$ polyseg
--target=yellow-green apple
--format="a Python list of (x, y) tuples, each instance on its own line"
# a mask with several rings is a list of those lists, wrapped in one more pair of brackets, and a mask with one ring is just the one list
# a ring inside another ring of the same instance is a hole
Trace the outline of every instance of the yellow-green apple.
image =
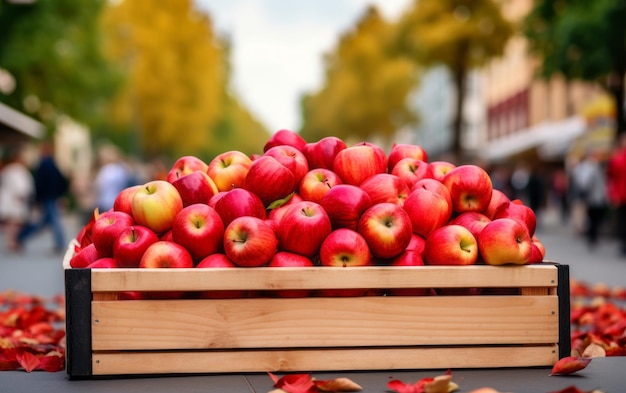
[(142, 185), (133, 185), (135, 186), (130, 186), (126, 188), (119, 192), (114, 201), (113, 210), (117, 211), (121, 211), (126, 213), (132, 216), (132, 199), (135, 193)]
[(408, 158), (425, 162), (429, 161), (428, 160), (428, 156), (425, 150), (421, 146), (413, 144), (401, 144), (394, 143), (391, 148), (388, 158), (388, 171), (391, 172), (398, 162), (404, 159)]
[(292, 146), (302, 151), (307, 142), (304, 138), (297, 133), (293, 131), (286, 129), (281, 129), (274, 133), (268, 140), (264, 146), (263, 151), (266, 152), (271, 148), (275, 146), (285, 145)]
[(537, 222), (536, 215), (533, 209), (526, 205), (519, 199), (514, 199), (505, 208), (496, 213), (495, 218), (509, 218), (517, 220), (521, 222), (527, 229), (531, 238), (535, 233)]
[(361, 234), (368, 244), (372, 255), (377, 258), (388, 259), (393, 258), (405, 251), (411, 239), (412, 229), (411, 219), (406, 211), (398, 204), (386, 202), (382, 202), (374, 204), (363, 213), (358, 221), (357, 232)]
[(193, 261), (189, 252), (181, 245), (174, 242), (159, 240), (148, 247), (144, 253), (140, 261), (140, 268), (193, 268)]
[(298, 185), (294, 176), (291, 170), (272, 157), (264, 155), (253, 161), (243, 184), (243, 188), (248, 190), (257, 195), (262, 201), (266, 207), (275, 201), (284, 198), (294, 191)]
[(183, 203), (183, 207), (198, 203), (208, 204), (211, 198), (218, 193), (218, 188), (210, 177), (205, 172), (197, 171), (181, 176), (172, 182), (172, 183), (179, 193), (180, 196)]
[(255, 194), (243, 188), (236, 188), (229, 191), (226, 191), (222, 197), (216, 202), (214, 207), (221, 218), (225, 227), (236, 218), (243, 216), (250, 216), (257, 217), (261, 219), (266, 219), (267, 216), (265, 208), (260, 198)]
[(436, 229), (427, 237), (423, 256), (427, 265), (471, 265), (476, 264), (479, 254), (477, 241), (468, 229), (460, 225), (445, 225)]
[(98, 259), (87, 266), (87, 268), (91, 269), (108, 268), (117, 268), (116, 260), (114, 258), (110, 257), (105, 257)]
[(200, 171), (206, 173), (208, 166), (206, 162), (199, 158), (195, 156), (183, 156), (178, 158), (168, 172), (166, 178), (167, 181), (171, 183), (178, 178), (195, 171)]
[(272, 157), (289, 169), (293, 174), (298, 185), (301, 180), (309, 170), (308, 162), (303, 153), (295, 147), (287, 145), (279, 145), (271, 148), (264, 153), (264, 155)]
[(363, 212), (373, 205), (367, 193), (362, 189), (356, 186), (348, 184), (340, 184), (331, 188), (321, 200), (320, 204), (330, 217), (333, 229), (346, 228), (356, 230), (358, 221)]
[[(391, 260), (391, 266), (399, 266), (403, 267), (412, 266), (424, 266), (423, 256), (421, 252), (408, 250)], [(384, 292), (390, 295), (397, 296), (427, 296), (431, 294), (431, 288), (389, 288)]]
[(372, 265), (372, 258), (368, 243), (363, 236), (354, 230), (346, 228), (340, 228), (331, 232), (323, 242), (320, 249), (320, 263), (324, 266), (343, 267), (364, 266), (368, 266)]
[(303, 152), (309, 164), (309, 169), (322, 168), (333, 170), (333, 165), (336, 154), (347, 147), (344, 141), (337, 137), (333, 136), (329, 136), (321, 139), (316, 142), (311, 142), (306, 144), (303, 149)]
[(453, 211), (460, 213), (468, 211), (483, 212), (489, 204), (493, 190), (491, 178), (485, 170), (479, 166), (471, 164), (458, 166), (447, 173), (441, 182), (449, 189), (452, 200)]
[(319, 203), (324, 195), (335, 185), (342, 184), (342, 182), (338, 175), (329, 169), (321, 168), (316, 168), (309, 170), (302, 179), (299, 185), (298, 192), (303, 199)]
[(440, 181), (433, 178), (424, 178), (419, 180), (415, 183), (411, 189), (411, 191), (420, 188), (427, 189), (431, 191), (439, 194), (445, 198), (452, 207), (452, 200), (448, 188), (441, 183)]
[[(303, 255), (286, 251), (278, 251), (272, 258), (268, 264), (268, 267), (276, 268), (289, 267), (293, 268), (308, 267), (313, 267), (314, 265), (311, 259)], [(313, 290), (295, 289), (284, 289), (282, 290), (275, 290), (265, 292), (270, 296), (290, 298), (301, 297), (308, 297), (312, 295)]]
[(348, 147), (338, 152), (333, 163), (333, 171), (342, 179), (343, 183), (358, 186), (369, 177), (379, 173), (386, 173), (387, 167), (386, 157), (380, 155), (381, 149), (370, 144), (361, 143), (356, 145)]
[(116, 239), (113, 245), (113, 257), (116, 261), (118, 266), (126, 268), (138, 267), (141, 259), (144, 253), (149, 246), (159, 240), (158, 236), (150, 229), (144, 226), (138, 225), (131, 225), (123, 230)]
[(450, 162), (446, 161), (433, 161), (429, 162), (429, 166), (432, 177), (437, 180), (442, 181), (444, 176), (450, 171), (456, 167), (456, 165)]
[(481, 213), (477, 212), (463, 212), (451, 220), (449, 224), (456, 224), (461, 225), (469, 229), (476, 239), (478, 239), (480, 233), (485, 226), (492, 221), (488, 217)]
[(494, 188), (492, 191), (492, 196), (489, 203), (487, 207), (483, 212), (487, 217), (491, 219), (495, 218), (498, 213), (503, 210), (507, 208), (510, 202), (509, 197), (505, 193), (500, 190)]
[(132, 215), (136, 223), (147, 227), (151, 229), (159, 235), (169, 230), (174, 218), (183, 207), (182, 199), (177, 189), (169, 182), (162, 180), (154, 180), (143, 184), (141, 188), (136, 191), (132, 201)]
[(101, 257), (111, 257), (113, 254), (113, 245), (116, 239), (121, 232), (128, 227), (134, 224), (133, 217), (126, 213), (119, 211), (110, 210), (100, 215), (93, 225), (91, 232), (92, 241)]
[[(224, 253), (214, 253), (202, 259), (196, 266), (196, 268), (209, 268), (213, 269), (226, 268), (233, 268), (237, 267)], [(248, 291), (244, 290), (210, 290), (208, 291), (202, 291), (198, 294), (198, 298), (213, 299), (242, 298), (248, 297)]]
[(452, 215), (452, 207), (445, 197), (438, 193), (425, 188), (418, 187), (410, 193), (403, 206), (409, 217), (412, 224), (412, 229), (413, 233), (426, 237), (436, 229), (448, 223)]
[(396, 163), (390, 173), (399, 177), (406, 183), (409, 189), (419, 180), (426, 178), (431, 178), (432, 176), (429, 165), (427, 162), (421, 160), (410, 158), (404, 158)]
[(415, 251), (422, 254), (425, 246), (425, 239), (423, 236), (413, 233), (410, 241), (406, 248), (407, 251)]
[(175, 217), (171, 229), (173, 240), (187, 249), (195, 261), (199, 261), (207, 256), (216, 252), (221, 249), (225, 228), (222, 219), (215, 209), (205, 204), (197, 203), (183, 208)]
[(276, 232), (279, 242), (279, 249), (283, 251), (287, 251), (310, 257), (312, 257), (318, 254), (322, 242), (330, 233), (332, 229), (330, 218), (322, 206), (314, 202), (308, 201), (303, 201), (292, 205), (287, 209), (278, 223)]
[(359, 187), (363, 189), (367, 193), (371, 200), (372, 204), (387, 202), (396, 204), (402, 206), (404, 203), (410, 192), (409, 188), (403, 180), (398, 176), (386, 173), (379, 173), (381, 174), (376, 174), (363, 181)]
[(478, 240), (480, 254), (484, 262), (490, 265), (517, 264), (525, 264), (529, 261), (532, 251), (532, 241), (527, 228), (522, 222), (509, 218), (497, 218), (493, 220), (482, 230)]
[(90, 243), (79, 250), (72, 256), (69, 263), (72, 268), (85, 268), (91, 263), (103, 257), (99, 255), (99, 254), (93, 243)]
[(531, 264), (543, 262), (546, 252), (544, 244), (536, 236), (532, 236), (531, 239), (532, 248), (530, 257), (528, 263)]
[(234, 219), (226, 228), (224, 234), (224, 239), (223, 243), (225, 254), (237, 265), (241, 267), (257, 267), (266, 265), (277, 251), (278, 240), (274, 231), (265, 221), (256, 217), (246, 216)]
[(234, 188), (242, 187), (245, 178), (252, 163), (251, 158), (243, 152), (235, 150), (231, 150), (220, 154), (214, 157), (208, 164), (207, 173), (213, 180), (219, 191), (228, 191)]

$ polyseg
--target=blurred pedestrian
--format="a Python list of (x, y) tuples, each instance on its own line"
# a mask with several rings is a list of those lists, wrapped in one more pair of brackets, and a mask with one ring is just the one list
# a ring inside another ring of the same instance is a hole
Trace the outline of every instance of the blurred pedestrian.
[(53, 145), (48, 142), (44, 142), (41, 147), (41, 157), (35, 172), (36, 203), (40, 211), (40, 216), (35, 220), (26, 224), (18, 234), (18, 246), (23, 247), (24, 243), (32, 236), (44, 229), (49, 227), (52, 231), (54, 243), (54, 252), (61, 253), (65, 250), (66, 244), (65, 232), (60, 209), (59, 204), (60, 199), (67, 193), (69, 186), (69, 181), (59, 169), (55, 161)]
[(556, 202), (559, 208), (561, 222), (565, 225), (569, 219), (570, 207), (570, 203), (568, 194), (569, 186), (569, 180), (566, 172), (563, 168), (559, 168), (553, 173), (551, 185), (552, 191)]
[(619, 140), (618, 146), (612, 154), (607, 164), (607, 191), (610, 204), (615, 209), (618, 240), (619, 240), (620, 254), (626, 257), (626, 133), (622, 133)]
[(9, 251), (15, 252), (19, 250), (18, 234), (29, 218), (33, 201), (35, 196), (35, 184), (33, 176), (25, 162), (24, 150), (21, 146), (10, 150), (9, 149), (8, 158), (0, 173), (0, 221), (4, 223), (6, 234), (6, 246)]
[(95, 179), (96, 205), (100, 213), (107, 211), (113, 208), (114, 201), (118, 194), (125, 188), (132, 184), (133, 180), (127, 166), (124, 162), (122, 153), (116, 146), (110, 145), (102, 146), (98, 154), (99, 166)]
[(601, 161), (601, 155), (599, 151), (593, 151), (585, 154), (582, 160), (573, 168), (573, 178), (576, 194), (585, 206), (586, 218), (584, 233), (588, 244), (590, 248), (594, 248), (598, 244), (600, 230), (604, 220), (608, 203), (606, 185), (606, 179), (605, 170), (602, 166)]

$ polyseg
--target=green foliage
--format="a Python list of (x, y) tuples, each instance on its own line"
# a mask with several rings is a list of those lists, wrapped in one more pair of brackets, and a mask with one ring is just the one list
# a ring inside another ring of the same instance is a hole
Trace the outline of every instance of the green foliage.
[(393, 50), (394, 26), (383, 19), (380, 14), (374, 7), (370, 7), (352, 31), (346, 32), (340, 39), (337, 48), (325, 57), (325, 84), (318, 92), (306, 95), (302, 100), (303, 127), (300, 134), (306, 139), (312, 141), (331, 135), (346, 138), (365, 140), (375, 135), (390, 137), (396, 129), (415, 121), (415, 116), (406, 106), (408, 95), (416, 83), (417, 72), (414, 64), (406, 58), (394, 55)]
[[(524, 32), (529, 40), (531, 50), (542, 58), (540, 76), (549, 77), (559, 73), (569, 80), (577, 80), (596, 82), (605, 87), (612, 95), (618, 108), (623, 108), (624, 100), (624, 80), (626, 73), (626, 2), (616, 0), (596, 0), (592, 1), (580, 0), (538, 0), (524, 22)], [(618, 111), (618, 131), (626, 131), (626, 122), (623, 109)]]
[(32, 3), (18, 4), (0, 1), (0, 66), (8, 70), (16, 78), (16, 90), (6, 96), (0, 94), (0, 100), (19, 110), (24, 111), (52, 126), (58, 114), (67, 114), (82, 122), (99, 125), (102, 120), (104, 103), (114, 92), (120, 76), (111, 68), (102, 55), (97, 21), (105, 0), (96, 0), (85, 2), (78, 0), (38, 0)]

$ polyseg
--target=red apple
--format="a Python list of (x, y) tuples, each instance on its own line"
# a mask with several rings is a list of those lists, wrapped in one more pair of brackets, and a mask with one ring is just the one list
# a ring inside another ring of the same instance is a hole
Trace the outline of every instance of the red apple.
[(69, 264), (73, 268), (86, 268), (89, 264), (103, 257), (99, 255), (99, 254), (93, 243), (90, 243), (75, 253), (70, 260)]
[(495, 215), (495, 219), (502, 218), (511, 218), (520, 221), (527, 229), (531, 238), (535, 233), (537, 222), (536, 215), (534, 211), (530, 207), (526, 205), (519, 199), (515, 199), (508, 204), (507, 207), (501, 210)]
[(276, 146), (285, 145), (292, 146), (302, 151), (307, 142), (297, 133), (293, 131), (285, 129), (281, 129), (273, 134), (269, 139), (264, 146), (263, 151), (266, 152), (271, 148)]
[(132, 214), (137, 224), (145, 226), (151, 229), (158, 234), (162, 234), (170, 229), (174, 218), (183, 207), (182, 199), (178, 191), (171, 183), (161, 180), (154, 180), (144, 184), (141, 188), (136, 191), (132, 201)]
[(228, 192), (226, 191), (218, 191), (218, 193), (216, 194), (209, 200), (208, 205), (214, 208), (219, 200), (220, 199)]
[(337, 137), (329, 136), (330, 137), (325, 137), (316, 142), (308, 143), (304, 146), (303, 152), (308, 161), (310, 169), (319, 168), (323, 168), (333, 170), (333, 165), (336, 154), (347, 147), (344, 141)]
[(501, 191), (497, 189), (493, 189), (491, 198), (489, 204), (482, 213), (490, 219), (494, 219), (500, 212), (508, 207), (510, 200), (508, 196)]
[(173, 181), (172, 184), (177, 190), (183, 203), (183, 207), (198, 203), (208, 204), (211, 198), (218, 193), (218, 189), (214, 182), (206, 173), (198, 171), (193, 172), (182, 176)]
[(543, 262), (546, 254), (545, 245), (535, 236), (531, 236), (532, 247), (531, 255), (528, 262), (529, 263), (538, 263)]
[(428, 163), (421, 160), (410, 158), (404, 158), (394, 165), (391, 171), (391, 174), (398, 176), (406, 183), (409, 189), (419, 180), (426, 178), (431, 178), (432, 174)]
[(469, 229), (476, 239), (478, 239), (480, 233), (485, 226), (491, 221), (488, 217), (481, 213), (477, 212), (464, 212), (454, 218), (450, 221), (450, 224), (456, 224), (461, 225)]
[(251, 158), (241, 151), (234, 150), (218, 154), (208, 165), (207, 173), (213, 180), (219, 191), (228, 191), (234, 188), (242, 187), (245, 178), (252, 163)]
[(363, 181), (372, 176), (379, 173), (385, 173), (387, 168), (387, 162), (383, 152), (382, 158), (378, 149), (381, 149), (368, 144), (361, 143), (342, 150), (337, 154), (333, 163), (333, 171), (341, 178), (344, 183), (359, 186)]
[(306, 200), (319, 203), (324, 195), (334, 186), (342, 183), (342, 182), (338, 175), (329, 169), (321, 168), (316, 168), (310, 170), (302, 179), (299, 186), (298, 191), (301, 197)]
[[(267, 221), (271, 221), (277, 225), (281, 221), (282, 217), (289, 207), (292, 205), (303, 201), (302, 197), (298, 193), (294, 193), (289, 195), (287, 200), (281, 200), (282, 204), (276, 205), (272, 207), (267, 215)], [(276, 226), (275, 230), (278, 228)]]
[(424, 162), (428, 162), (428, 157), (426, 152), (421, 146), (412, 144), (398, 144), (394, 143), (390, 151), (388, 158), (388, 170), (390, 173), (397, 164), (397, 163), (404, 159), (408, 158)]
[(320, 249), (320, 263), (324, 266), (344, 267), (361, 266), (367, 266), (372, 265), (372, 259), (370, 250), (366, 240), (362, 235), (355, 231), (347, 228), (341, 228), (331, 232), (323, 242)]
[(410, 241), (406, 248), (407, 251), (415, 251), (421, 254), (423, 252), (425, 245), (425, 238), (417, 234), (413, 233)]
[(111, 257), (113, 254), (113, 245), (116, 239), (123, 230), (134, 224), (134, 220), (129, 214), (119, 211), (110, 210), (100, 215), (93, 225), (91, 232), (92, 240), (101, 257)]
[(135, 225), (131, 225), (123, 230), (116, 239), (113, 246), (113, 256), (116, 261), (118, 266), (126, 268), (139, 267), (140, 260), (148, 247), (159, 240), (158, 236), (154, 232), (145, 226)]
[(173, 240), (187, 249), (195, 261), (200, 260), (211, 254), (216, 252), (221, 248), (224, 232), (224, 225), (220, 216), (215, 209), (205, 204), (198, 203), (185, 207), (176, 215), (171, 228)]
[(358, 221), (362, 213), (372, 205), (371, 199), (364, 190), (356, 186), (347, 184), (340, 184), (331, 188), (322, 199), (319, 204), (325, 209), (331, 220), (333, 229), (346, 228), (356, 230)]
[(448, 201), (440, 194), (427, 189), (418, 187), (410, 193), (403, 206), (411, 220), (413, 233), (426, 237), (436, 229), (445, 225), (450, 220), (452, 213), (452, 208)]
[(419, 180), (415, 183), (411, 189), (412, 191), (419, 188), (427, 189), (431, 191), (439, 194), (444, 197), (452, 208), (452, 200), (448, 188), (439, 181), (433, 178), (426, 178)]
[(263, 203), (259, 197), (253, 193), (245, 189), (239, 188), (235, 188), (225, 193), (215, 204), (215, 209), (221, 218), (225, 227), (236, 218), (243, 216), (250, 216), (257, 217), (261, 219), (266, 219), (267, 215)]
[(224, 234), (224, 249), (227, 256), (237, 265), (243, 267), (256, 267), (266, 265), (277, 251), (278, 240), (274, 231), (265, 221), (255, 217), (245, 216), (234, 219), (226, 228)]
[(187, 250), (181, 245), (173, 242), (160, 240), (149, 246), (144, 253), (140, 261), (140, 268), (193, 268), (193, 261), (191, 256)]
[(206, 173), (208, 166), (203, 160), (195, 156), (183, 156), (178, 158), (168, 172), (166, 179), (170, 184), (175, 180), (185, 175), (193, 172), (198, 171)]
[[(215, 253), (206, 257), (199, 262), (196, 268), (233, 268), (237, 267), (224, 253)], [(206, 299), (219, 299), (242, 298), (248, 297), (248, 291), (244, 290), (212, 290), (208, 291), (203, 291), (198, 294), (198, 297)]]
[(304, 201), (292, 205), (287, 209), (278, 224), (276, 233), (279, 240), (279, 246), (281, 250), (288, 251), (310, 257), (317, 255), (322, 242), (330, 233), (332, 229), (330, 218), (322, 206), (314, 202)]
[(116, 268), (118, 267), (114, 258), (110, 257), (105, 257), (96, 260), (88, 265), (87, 268), (91, 269), (108, 268)]
[(411, 239), (412, 231), (412, 227), (411, 220), (407, 212), (400, 206), (394, 203), (383, 202), (375, 204), (365, 211), (359, 219), (357, 230), (366, 240), (374, 257), (386, 259), (393, 258), (405, 251)]
[(456, 165), (450, 162), (446, 161), (433, 161), (429, 163), (429, 167), (431, 172), (432, 177), (437, 180), (442, 181), (445, 175), (450, 171), (456, 167)]
[(384, 202), (387, 202), (397, 204), (401, 206), (403, 205), (410, 192), (409, 188), (401, 178), (395, 175), (384, 173), (374, 175), (362, 182), (360, 186), (369, 196), (373, 204)]
[(293, 146), (285, 145), (282, 145), (273, 147), (266, 151), (264, 155), (272, 157), (289, 169), (293, 174), (298, 185), (301, 180), (309, 170), (308, 162), (302, 152)]
[(480, 254), (485, 263), (492, 265), (515, 264), (524, 264), (528, 263), (532, 252), (532, 241), (527, 229), (524, 224), (516, 220), (508, 218), (500, 218), (492, 220), (482, 231), (478, 240)]
[[(276, 268), (287, 267), (313, 267), (314, 265), (312, 261), (308, 257), (298, 254), (286, 251), (278, 251), (272, 258), (268, 264), (268, 267)], [(266, 291), (270, 296), (294, 298), (299, 297), (307, 297), (312, 296), (313, 290), (294, 289), (290, 290), (285, 289), (285, 290)]]
[(493, 188), (490, 176), (484, 169), (476, 165), (468, 164), (459, 166), (449, 171), (444, 177), (442, 183), (449, 189), (452, 200), (453, 210), (458, 213), (470, 211), (483, 212), (489, 204), (491, 197)]
[(424, 252), (424, 258), (427, 265), (472, 265), (476, 263), (478, 259), (478, 248), (477, 241), (468, 229), (459, 225), (446, 225), (435, 230), (427, 237)]
[(128, 214), (132, 216), (132, 199), (135, 193), (142, 185), (131, 186), (126, 188), (119, 192), (114, 202), (113, 209), (115, 211), (121, 211)]
[(255, 160), (254, 160), (243, 183), (243, 188), (257, 195), (262, 201), (266, 207), (275, 201), (285, 197), (295, 190), (298, 184), (291, 170), (279, 162), (273, 157), (265, 155)]

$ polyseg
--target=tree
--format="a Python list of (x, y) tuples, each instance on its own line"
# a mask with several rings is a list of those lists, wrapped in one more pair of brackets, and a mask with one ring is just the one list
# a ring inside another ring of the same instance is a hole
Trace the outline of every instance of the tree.
[(81, 122), (100, 125), (103, 120), (105, 104), (118, 87), (119, 76), (102, 55), (100, 43), (101, 38), (97, 21), (106, 1), (96, 0), (85, 3), (79, 0), (39, 0), (31, 3), (0, 2), (0, 66), (10, 72), (16, 80), (15, 90), (6, 96), (0, 94), (0, 100), (17, 109), (23, 111), (53, 127), (58, 115), (68, 115)]
[(459, 158), (463, 155), (462, 143), (463, 109), (466, 90), (466, 78), (469, 71), (486, 64), (489, 60), (502, 54), (506, 44), (513, 33), (513, 26), (502, 16), (499, 4), (494, 0), (416, 0), (399, 21), (399, 47), (417, 62), (426, 66), (443, 64), (450, 70), (456, 89), (455, 113), (453, 123), (453, 143), (451, 150), (455, 157)]
[(626, 75), (626, 2), (611, 0), (572, 0), (565, 2), (558, 0), (537, 0), (524, 23), (524, 31), (530, 43), (531, 51), (539, 56), (542, 60), (539, 72), (542, 77), (549, 77), (559, 73), (569, 80), (576, 79), (598, 83), (613, 97), (617, 115), (617, 135), (626, 131), (626, 119), (624, 109), (624, 82)]
[(393, 46), (394, 26), (383, 19), (375, 7), (369, 7), (354, 29), (342, 35), (336, 49), (325, 57), (325, 84), (318, 92), (306, 95), (302, 99), (303, 126), (300, 134), (306, 139), (313, 141), (329, 135), (365, 140), (375, 135), (389, 137), (399, 128), (414, 121), (416, 116), (406, 107), (407, 96), (415, 85), (417, 76), (414, 64), (410, 60), (394, 54)]

